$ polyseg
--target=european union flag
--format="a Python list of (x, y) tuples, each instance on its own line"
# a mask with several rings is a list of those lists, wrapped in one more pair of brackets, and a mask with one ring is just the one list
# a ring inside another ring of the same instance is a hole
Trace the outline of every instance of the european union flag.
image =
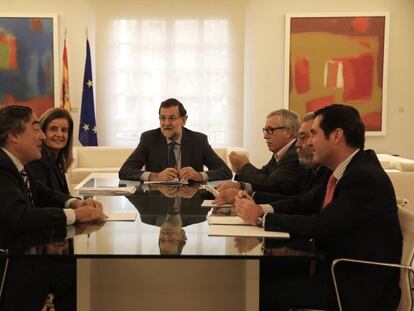
[(86, 44), (86, 58), (84, 76), (82, 97), (79, 130), (79, 139), (80, 143), (84, 146), (98, 146), (97, 138), (97, 134), (95, 114), (94, 104), (93, 85), (90, 50), (89, 42), (87, 39)]

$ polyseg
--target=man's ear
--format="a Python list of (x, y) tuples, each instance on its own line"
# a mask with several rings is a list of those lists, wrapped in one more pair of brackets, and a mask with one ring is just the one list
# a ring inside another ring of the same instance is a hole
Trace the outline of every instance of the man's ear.
[(344, 138), (344, 133), (342, 128), (339, 128), (335, 129), (333, 133), (334, 143), (337, 144)]
[(17, 144), (19, 140), (19, 134), (14, 134), (16, 133), (9, 132), (7, 136), (7, 141), (8, 143)]
[(185, 125), (188, 118), (188, 116), (187, 114), (184, 118), (183, 116), (183, 127)]
[(293, 137), (293, 132), (291, 128), (286, 128), (286, 137), (291, 139), (295, 137)]

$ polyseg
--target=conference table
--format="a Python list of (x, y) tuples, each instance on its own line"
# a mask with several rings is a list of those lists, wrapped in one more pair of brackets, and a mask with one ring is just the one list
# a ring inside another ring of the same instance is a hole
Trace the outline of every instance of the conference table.
[[(151, 185), (140, 185), (135, 194), (123, 195), (114, 195), (110, 193), (85, 193), (82, 189), (92, 180), (119, 183), (116, 174), (108, 173), (92, 173), (77, 188), (85, 197), (92, 196), (103, 204), (105, 213), (114, 213), (118, 215), (128, 213), (137, 214), (135, 220), (80, 224), (51, 232), (42, 229), (37, 235), (31, 233), (18, 240), (20, 247), (11, 247), (10, 256), (19, 255), (16, 249), (23, 253), (21, 245), (36, 251), (26, 252), (27, 256), (50, 254), (73, 257), (77, 259), (78, 310), (109, 310), (114, 307), (134, 303), (134, 297), (130, 302), (126, 294), (141, 288), (139, 298), (141, 306), (152, 306), (153, 310), (162, 310), (161, 306), (155, 307), (162, 284), (168, 287), (175, 286), (175, 292), (168, 310), (186, 310), (185, 298), (190, 291), (194, 300), (187, 305), (194, 307), (194, 301), (200, 302), (199, 310), (258, 310), (258, 297), (259, 275), (258, 262), (264, 258), (275, 260), (315, 259), (321, 256), (313, 245), (313, 241), (294, 237), (288, 239), (230, 236), (208, 236), (209, 223), (205, 220), (212, 209), (201, 206), (204, 199), (212, 199), (211, 194), (196, 185), (173, 186)], [(219, 304), (201, 294), (203, 291), (219, 298)], [(179, 286), (175, 283), (177, 278), (183, 279), (184, 274), (186, 280)], [(192, 282), (197, 282), (198, 289), (194, 288)], [(172, 302), (176, 298), (180, 303)]]
[[(81, 191), (84, 196), (93, 198), (101, 202), (104, 208), (104, 212), (120, 214), (127, 213), (138, 213), (136, 219), (132, 221), (111, 221), (75, 226), (78, 230), (78, 234), (73, 237), (73, 253), (77, 258), (114, 257), (120, 258), (143, 257), (158, 258), (169, 257), (184, 258), (209, 257), (233, 259), (258, 259), (264, 256), (275, 256), (310, 257), (319, 256), (313, 245), (313, 241), (297, 238), (284, 239), (272, 238), (229, 236), (208, 236), (209, 225), (206, 219), (212, 208), (201, 206), (203, 201), (214, 198), (209, 192), (201, 188), (199, 184), (178, 186), (164, 185), (140, 185), (135, 194), (121, 195), (106, 194), (100, 195), (95, 192)], [(116, 173), (92, 173), (76, 187), (77, 191), (92, 188), (83, 186), (94, 180), (94, 188), (106, 187), (99, 184), (102, 180), (103, 185), (120, 183)], [(174, 242), (181, 243), (182, 248), (178, 250), (173, 247)], [(177, 200), (179, 205), (178, 210), (173, 211), (177, 206)], [(284, 251), (276, 252), (281, 247)]]

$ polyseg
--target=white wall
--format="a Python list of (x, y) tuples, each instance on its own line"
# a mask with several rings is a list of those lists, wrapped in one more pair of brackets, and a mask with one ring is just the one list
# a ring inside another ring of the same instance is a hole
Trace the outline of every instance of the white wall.
[[(284, 14), (304, 12), (336, 12), (389, 11), (391, 15), (388, 84), (387, 131), (386, 137), (367, 137), (367, 146), (379, 152), (395, 153), (407, 157), (414, 158), (414, 140), (411, 135), (414, 126), (410, 116), (414, 116), (413, 95), (411, 84), (411, 73), (414, 68), (414, 37), (411, 32), (414, 27), (414, 2), (410, 0), (371, 0), (363, 1), (351, 0), (342, 2), (325, 0), (244, 0), (245, 13), (236, 15), (237, 23), (244, 24), (244, 102), (240, 99), (240, 111), (244, 110), (244, 144), (250, 151), (252, 160), (259, 165), (267, 161), (270, 155), (262, 139), (261, 129), (264, 124), (265, 116), (269, 111), (283, 107), (284, 37)], [(0, 11), (18, 13), (57, 13), (59, 17), (59, 61), (62, 55), (64, 28), (68, 28), (68, 48), (70, 87), (70, 93), (73, 105), (79, 109), (81, 100), (81, 93), (85, 56), (85, 27), (88, 26), (92, 53), (93, 69), (96, 65), (94, 28), (95, 24), (96, 6), (108, 10), (117, 7), (118, 2), (114, 0), (40, 0), (36, 1), (22, 0), (0, 0)], [(77, 130), (80, 111), (76, 110), (73, 114)], [(98, 122), (101, 115), (98, 95), (96, 99)], [(146, 1), (141, 0), (139, 5), (135, 5), (136, 9), (145, 6)], [(216, 1), (209, 1), (212, 6), (221, 5)], [(105, 51), (97, 50), (96, 54), (100, 57)], [(99, 79), (94, 86), (99, 89)], [(102, 33), (98, 28), (98, 38)], [(98, 124), (98, 129), (104, 126)], [(196, 7), (200, 6), (198, 1)]]
[(411, 134), (414, 129), (412, 118), (414, 114), (414, 96), (412, 84), (412, 72), (414, 68), (414, 37), (411, 32), (414, 27), (414, 2), (410, 0), (373, 0), (361, 1), (357, 0), (341, 1), (317, 0), (310, 1), (302, 0), (246, 0), (245, 27), (245, 91), (244, 114), (245, 118), (244, 139), (245, 146), (249, 149), (253, 162), (261, 164), (268, 160), (270, 156), (266, 146), (260, 137), (266, 114), (273, 110), (283, 108), (284, 74), (284, 14), (289, 13), (335, 12), (362, 12), (389, 11), (391, 16), (388, 83), (387, 132), (385, 137), (367, 137), (366, 147), (374, 148), (377, 152), (399, 154), (406, 157), (414, 158), (414, 140)]

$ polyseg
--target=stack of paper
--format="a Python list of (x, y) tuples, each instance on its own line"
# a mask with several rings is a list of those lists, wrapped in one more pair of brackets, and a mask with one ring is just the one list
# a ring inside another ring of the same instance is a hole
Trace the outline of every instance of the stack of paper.
[(214, 236), (218, 236), (261, 237), (288, 238), (290, 237), (289, 233), (285, 232), (265, 231), (264, 228), (250, 225), (238, 216), (233, 205), (224, 205), (218, 206), (213, 204), (211, 200), (204, 200), (202, 206), (209, 207), (213, 207), (212, 211), (207, 217), (208, 225), (209, 223), (208, 235)]
[(155, 184), (164, 185), (186, 185), (190, 183), (187, 181), (183, 181), (176, 179), (178, 180), (161, 181), (144, 181), (144, 184), (147, 185)]
[(243, 226), (237, 225), (210, 225), (208, 231), (208, 236), (232, 236), (261, 237), (282, 238), (286, 238), (286, 239), (290, 238), (289, 233), (283, 232), (269, 231), (265, 231), (263, 228), (254, 226), (246, 225), (247, 226), (241, 225)]
[(101, 187), (97, 186), (99, 187), (83, 187), (79, 189), (79, 194), (83, 194), (102, 195), (125, 195), (132, 194), (136, 192), (136, 187)]
[(103, 212), (109, 217), (104, 221), (135, 221), (135, 220), (137, 216), (137, 212), (135, 211), (131, 212)]
[(210, 215), (206, 217), (209, 225), (217, 224), (224, 225), (248, 225), (245, 221), (238, 216), (222, 216)]
[(228, 204), (218, 205), (211, 203), (214, 201), (212, 200), (204, 200), (201, 206), (204, 207), (210, 208), (213, 207), (217, 208), (230, 207), (234, 207), (234, 204)]

